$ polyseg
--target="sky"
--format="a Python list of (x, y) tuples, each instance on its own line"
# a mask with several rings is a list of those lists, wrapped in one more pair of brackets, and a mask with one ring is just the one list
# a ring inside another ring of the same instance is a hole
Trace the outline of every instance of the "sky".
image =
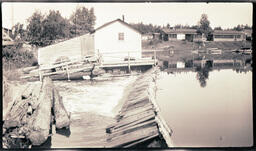
[(186, 25), (197, 25), (200, 18), (203, 13), (207, 14), (212, 28), (220, 26), (224, 29), (227, 28), (232, 28), (240, 24), (247, 24), (252, 27), (252, 3), (184, 3), (23, 3), (6, 3), (2, 3), (2, 27), (10, 28), (18, 22), (27, 25), (27, 19), (37, 10), (42, 12), (40, 13), (47, 15), (50, 10), (59, 10), (62, 16), (66, 18), (69, 18), (76, 8), (84, 6), (88, 8), (94, 8), (96, 18), (96, 22), (95, 27), (96, 28), (107, 22), (114, 20), (118, 18), (122, 19), (123, 14), (127, 23), (137, 23), (142, 22), (146, 24), (150, 23), (154, 25), (166, 26), (168, 22), (172, 26), (179, 24)]

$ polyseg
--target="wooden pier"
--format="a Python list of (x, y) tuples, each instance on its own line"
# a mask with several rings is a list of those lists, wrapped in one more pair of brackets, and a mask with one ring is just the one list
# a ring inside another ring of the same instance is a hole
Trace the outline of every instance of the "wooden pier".
[[(42, 77), (48, 76), (53, 80), (67, 80), (78, 79), (82, 79), (83, 76), (87, 76), (96, 77), (99, 75), (103, 74), (109, 69), (114, 69), (121, 68), (126, 70), (126, 73), (130, 73), (131, 69), (141, 67), (141, 68), (146, 67), (151, 67), (155, 65), (156, 65), (157, 61), (156, 59), (146, 58), (141, 58), (143, 59), (131, 60), (124, 61), (106, 62), (102, 62), (97, 60), (93, 61), (88, 61), (87, 59), (73, 60), (67, 62), (63, 62), (55, 64), (43, 65), (36, 69), (29, 67), (29, 69), (28, 70), (24, 69), (25, 76), (21, 77), (24, 79), (36, 80), (40, 80), (41, 82)], [(95, 70), (97, 70), (102, 70), (99, 72)]]
[(164, 121), (159, 113), (159, 109), (155, 100), (155, 94), (156, 86), (155, 82), (156, 74), (156, 68), (152, 68), (147, 72), (137, 78), (136, 82), (129, 85), (130, 89), (126, 96), (125, 96), (123, 104), (121, 109), (116, 117), (116, 123), (106, 128), (106, 133), (108, 134), (107, 141), (109, 145), (105, 147), (116, 147), (121, 148), (134, 147), (138, 147), (140, 144), (142, 148), (151, 147), (160, 147), (162, 148), (171, 147), (172, 145), (170, 137), (172, 132)]

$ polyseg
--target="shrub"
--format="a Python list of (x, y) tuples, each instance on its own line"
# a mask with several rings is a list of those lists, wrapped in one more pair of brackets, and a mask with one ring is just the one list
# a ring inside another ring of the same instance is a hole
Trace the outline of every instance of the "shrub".
[(33, 65), (37, 64), (37, 60), (32, 52), (27, 50), (21, 50), (19, 46), (14, 46), (12, 47), (6, 47), (2, 49), (2, 55), (3, 67), (6, 69), (12, 69), (24, 67)]

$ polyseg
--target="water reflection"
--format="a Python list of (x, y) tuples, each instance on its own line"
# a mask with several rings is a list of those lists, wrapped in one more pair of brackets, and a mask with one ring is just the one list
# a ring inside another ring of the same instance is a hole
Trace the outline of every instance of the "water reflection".
[[(226, 68), (218, 70), (220, 68), (215, 66), (213, 67), (206, 66), (204, 67), (199, 67), (189, 71), (180, 68), (178, 71), (184, 71), (178, 74), (176, 73), (177, 69), (167, 71), (171, 71), (175, 74), (168, 74), (164, 72), (159, 73), (159, 77), (157, 81), (157, 93), (156, 100), (164, 119), (173, 131), (171, 138), (175, 147), (232, 147), (251, 146), (253, 141), (252, 104), (252, 73), (249, 69), (243, 70), (247, 73), (237, 73), (234, 69), (236, 68)], [(203, 88), (198, 83), (199, 80), (204, 87)], [(198, 80), (194, 78), (198, 76)]]
[(199, 66), (200, 67), (196, 67), (195, 71), (197, 72), (196, 78), (197, 78), (198, 81), (199, 79), (200, 85), (201, 87), (205, 87), (206, 85), (206, 80), (207, 80), (209, 76), (209, 72), (213, 69), (212, 68), (209, 64), (207, 64), (203, 67)]

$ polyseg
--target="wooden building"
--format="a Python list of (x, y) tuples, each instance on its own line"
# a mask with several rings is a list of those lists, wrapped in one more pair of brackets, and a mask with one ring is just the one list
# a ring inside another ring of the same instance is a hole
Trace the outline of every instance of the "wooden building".
[(213, 35), (213, 41), (241, 41), (245, 39), (244, 33), (240, 31), (226, 30), (215, 30), (212, 35)]
[(195, 40), (202, 39), (202, 35), (198, 33), (196, 29), (163, 29), (162, 32), (162, 40), (166, 41), (173, 40), (184, 40), (191, 41), (191, 42)]
[(84, 35), (67, 40), (59, 43), (42, 48), (39, 48), (38, 59), (39, 64), (49, 64), (53, 63), (60, 57), (66, 56), (70, 59), (81, 59), (86, 56), (101, 56), (102, 60), (106, 62), (119, 60), (123, 60), (127, 57), (136, 58), (141, 58), (141, 44), (142, 36), (140, 32), (127, 23), (119, 19), (115, 20), (107, 23), (99, 27), (92, 32), (88, 33)]

